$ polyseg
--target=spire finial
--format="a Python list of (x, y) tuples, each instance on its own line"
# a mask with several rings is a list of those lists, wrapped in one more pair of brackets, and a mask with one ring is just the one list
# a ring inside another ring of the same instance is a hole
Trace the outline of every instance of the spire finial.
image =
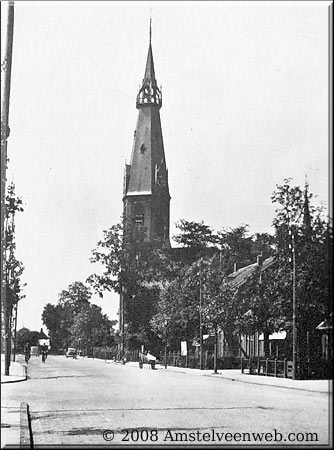
[(307, 175), (305, 172), (305, 190), (307, 191), (309, 186), (308, 179), (307, 180)]
[(151, 7), (150, 10), (150, 20), (149, 35), (149, 43), (151, 46), (152, 31), (152, 20), (151, 11)]

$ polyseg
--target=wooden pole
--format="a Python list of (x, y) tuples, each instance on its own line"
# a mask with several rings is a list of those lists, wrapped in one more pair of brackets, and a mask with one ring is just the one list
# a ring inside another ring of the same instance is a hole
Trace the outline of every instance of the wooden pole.
[(5, 52), (5, 57), (2, 66), (4, 83), (3, 98), (1, 109), (1, 260), (1, 297), (3, 302), (4, 322), (4, 331), (5, 363), (4, 374), (9, 376), (10, 356), (10, 326), (11, 306), (6, 296), (6, 288), (4, 266), (6, 259), (6, 242), (5, 227), (6, 207), (5, 202), (6, 180), (7, 150), (7, 141), (9, 134), (9, 108), (10, 98), (11, 76), (12, 61), (13, 41), (14, 19), (14, 2), (9, 2), (8, 8), (7, 21)]
[(200, 312), (199, 310), (200, 317), (200, 346), (199, 350), (200, 356), (199, 354), (200, 360), (199, 369), (202, 370), (202, 328), (202, 310), (201, 312), (202, 306), (202, 259), (201, 257), (200, 264)]
[(297, 344), (297, 334), (296, 313), (296, 272), (295, 249), (295, 242), (294, 235), (292, 232), (292, 248), (293, 270), (293, 379), (297, 379)]

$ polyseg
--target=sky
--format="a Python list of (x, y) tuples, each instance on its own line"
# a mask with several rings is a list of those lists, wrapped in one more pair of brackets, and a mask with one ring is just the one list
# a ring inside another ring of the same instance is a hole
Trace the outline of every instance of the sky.
[[(16, 257), (24, 263), (25, 298), (19, 302), (18, 326), (38, 330), (42, 327), (41, 314), (46, 303), (57, 303), (59, 293), (75, 281), (85, 282), (88, 276), (99, 269), (89, 261), (92, 250), (102, 237), (102, 231), (119, 222), (122, 212), (122, 193), (125, 162), (130, 161), (133, 138), (137, 118), (136, 95), (144, 74), (148, 48), (150, 11), (152, 18), (152, 43), (156, 77), (162, 87), (163, 105), (160, 111), (166, 159), (169, 172), (171, 235), (176, 233), (175, 223), (181, 219), (203, 222), (216, 230), (248, 224), (250, 232), (273, 232), (272, 223), (276, 208), (271, 202), (271, 194), (285, 178), (292, 177), (295, 185), (304, 186), (306, 174), (311, 193), (317, 194), (316, 202), (328, 204), (329, 183), (328, 176), (328, 2), (307, 2), (143, 1), (29, 2), (15, 2), (14, 41), (10, 104), (7, 183), (14, 181), (17, 195), (23, 199), (24, 212), (16, 215)], [(110, 319), (117, 319), (118, 295), (107, 292), (103, 299), (93, 294), (92, 302), (98, 304)], [(6, 14), (2, 14), (1, 36), (4, 36)], [(6, 3), (1, 2), (1, 9), (7, 11)]]

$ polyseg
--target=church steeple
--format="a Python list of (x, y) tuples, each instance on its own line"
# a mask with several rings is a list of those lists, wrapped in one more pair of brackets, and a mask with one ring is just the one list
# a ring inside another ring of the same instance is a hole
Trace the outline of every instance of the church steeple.
[(135, 229), (145, 230), (147, 242), (159, 242), (164, 247), (170, 247), (169, 236), (169, 228), (170, 216), (169, 211), (170, 199), (168, 183), (168, 171), (166, 165), (159, 109), (162, 105), (161, 92), (156, 83), (152, 47), (151, 20), (150, 22), (150, 37), (144, 77), (137, 97), (136, 106), (139, 111), (135, 133), (130, 164), (126, 166), (124, 182), (124, 219), (128, 225)]

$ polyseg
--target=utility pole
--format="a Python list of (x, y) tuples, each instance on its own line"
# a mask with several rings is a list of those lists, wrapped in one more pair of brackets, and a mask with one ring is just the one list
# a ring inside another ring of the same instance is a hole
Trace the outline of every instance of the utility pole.
[(292, 233), (292, 261), (293, 269), (292, 267), (293, 289), (293, 314), (292, 318), (293, 320), (293, 379), (297, 379), (297, 335), (296, 312), (296, 272), (295, 249), (295, 239), (293, 231)]
[(6, 296), (5, 268), (6, 256), (6, 238), (5, 229), (6, 207), (5, 203), (6, 181), (7, 151), (7, 141), (9, 134), (9, 109), (10, 97), (11, 77), (12, 59), (13, 41), (14, 19), (14, 3), (12, 0), (8, 5), (5, 53), (4, 59), (1, 66), (3, 73), (3, 96), (1, 108), (1, 297), (3, 302), (4, 326), (5, 375), (9, 375), (10, 357), (11, 335), (11, 306)]
[(292, 343), (293, 349), (292, 347), (293, 369), (293, 379), (297, 379), (297, 371), (298, 373), (297, 366), (298, 362), (297, 351), (297, 329), (296, 306), (296, 269), (295, 246), (295, 230), (291, 228), (290, 217), (289, 213), (289, 236), (291, 240), (291, 245), (289, 242), (289, 247), (291, 250), (292, 258), (289, 257), (289, 261), (292, 262)]
[(125, 332), (124, 325), (124, 288), (125, 287), (121, 286), (120, 299), (120, 309), (119, 313), (120, 321), (120, 328), (119, 326), (120, 334), (119, 353), (119, 359), (120, 359), (124, 356), (125, 341), (124, 330)]
[(202, 370), (202, 328), (202, 257), (200, 260), (200, 306), (199, 316), (200, 322), (200, 364), (200, 370)]
[(17, 323), (18, 307), (18, 303), (16, 303), (15, 306), (15, 311), (14, 328), (14, 334), (13, 351), (13, 361), (14, 363), (16, 359), (17, 347)]

